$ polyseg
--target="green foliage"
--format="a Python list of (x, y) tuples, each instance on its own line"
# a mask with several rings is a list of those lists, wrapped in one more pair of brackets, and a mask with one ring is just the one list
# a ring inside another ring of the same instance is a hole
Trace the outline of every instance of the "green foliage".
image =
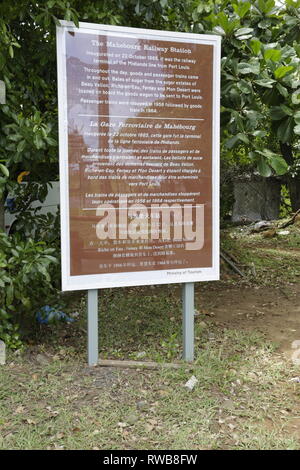
[(9, 236), (0, 231), (0, 339), (4, 340), (9, 347), (15, 348), (20, 346), (20, 340), (18, 332), (18, 322), (25, 316), (31, 316), (32, 319), (38, 308), (45, 304), (50, 297), (55, 294), (51, 276), (53, 266), (58, 265), (58, 260), (56, 256), (56, 249), (47, 247), (44, 242), (36, 242), (30, 238), (25, 241), (21, 240), (20, 235)]
[[(44, 184), (56, 178), (58, 173), (57, 128), (57, 88), (55, 43), (56, 39), (56, 26), (62, 18), (78, 25), (79, 21), (157, 29), (210, 34), (217, 34), (222, 37), (221, 88), (221, 153), (227, 169), (230, 160), (226, 157), (231, 154), (234, 172), (242, 163), (252, 171), (257, 171), (264, 176), (289, 174), (296, 181), (299, 175), (300, 121), (300, 17), (299, 12), (300, 0), (286, 0), (284, 5), (279, 5), (273, 0), (185, 0), (84, 0), (46, 0), (42, 2), (1, 0), (0, 9), (0, 79), (5, 81), (7, 92), (7, 104), (0, 108), (0, 204), (9, 190), (14, 189), (18, 174), (25, 170), (30, 171), (30, 180), (41, 184), (28, 186), (34, 199), (42, 201)], [(40, 239), (53, 246), (57, 221), (38, 216), (29, 208), (27, 195), (20, 188), (19, 202), (23, 209), (18, 221), (18, 233), (23, 237), (24, 249), (29, 242), (25, 239), (30, 231), (35, 238), (32, 246), (41, 248), (36, 241)], [(50, 283), (46, 276), (41, 274), (40, 285), (36, 292), (40, 292)], [(232, 201), (228, 180), (222, 200)], [(53, 231), (46, 230), (49, 223), (54, 227)], [(225, 203), (225, 213), (230, 210)], [(10, 243), (15, 243), (14, 237)]]
[(291, 212), (291, 205), (288, 190), (286, 186), (284, 185), (282, 185), (281, 190), (281, 199), (280, 212), (279, 216), (281, 219), (290, 217)]
[[(59, 248), (59, 235), (58, 218), (51, 215), (38, 215), (38, 209), (29, 208), (33, 201), (43, 201), (47, 192), (46, 183), (57, 179), (58, 173), (57, 122), (56, 27), (60, 19), (71, 21), (78, 25), (78, 20), (116, 24), (121, 24), (121, 16), (118, 12), (124, 11), (123, 6), (119, 7), (119, 2), (114, 0), (101, 2), (85, 1), (50, 0), (41, 2), (2, 0), (0, 4), (0, 79), (4, 81), (6, 86), (6, 106), (0, 106), (0, 203), (2, 206), (9, 191), (16, 195), (16, 211), (20, 214), (13, 228), (19, 235), (11, 238), (1, 235), (0, 252), (2, 265), (1, 269), (0, 320), (1, 326), (0, 335), (8, 345), (16, 347), (19, 345), (15, 330), (19, 317), (32, 315), (59, 286), (60, 279), (58, 262)], [(17, 184), (17, 176), (25, 170), (30, 171), (30, 183), (26, 186)], [(29, 234), (33, 239), (27, 240)]]
[(0, 201), (4, 193), (9, 177), (9, 171), (6, 166), (0, 163)]
[(51, 186), (51, 183), (47, 184), (33, 182), (29, 182), (25, 184), (15, 184), (11, 185), (11, 190), (14, 197), (14, 206), (9, 212), (16, 215), (16, 220), (14, 221), (12, 229), (13, 233), (18, 233), (24, 240), (29, 234), (36, 242), (41, 241), (45, 242), (49, 246), (54, 247), (59, 254), (60, 243), (59, 213), (55, 214), (51, 213), (40, 213), (41, 205), (38, 205), (37, 202), (43, 203), (47, 195), (49, 186)]
[(12, 121), (12, 124), (8, 124), (3, 127), (4, 135), (9, 143), (6, 147), (6, 151), (7, 159), (11, 165), (21, 162), (24, 169), (32, 165), (32, 156), (35, 155), (35, 165), (40, 161), (45, 161), (45, 152), (51, 152), (52, 148), (57, 146), (57, 138), (51, 137), (53, 125), (48, 121), (49, 117), (47, 112), (43, 113), (43, 118), (38, 110), (35, 113), (26, 118), (21, 111), (18, 115), (9, 110), (8, 106), (4, 106), (3, 111)]
[[(285, 143), (291, 147), (297, 159), (294, 149), (298, 147), (300, 130), (299, 124), (300, 80), (300, 29), (299, 2), (291, 0), (280, 6), (273, 0), (250, 0), (245, 2), (236, 0), (218, 0), (202, 2), (192, 0), (184, 2), (174, 0), (161, 3), (163, 8), (162, 17), (166, 22), (159, 27), (176, 30), (218, 34), (222, 37), (222, 67), (221, 72), (222, 80), (221, 99), (222, 157), (226, 153), (226, 149), (234, 149), (243, 146), (250, 157), (255, 168), (265, 177), (272, 174), (283, 175), (288, 171), (290, 163), (281, 153), (280, 144)], [(158, 6), (154, 1), (147, 9), (152, 9), (151, 19), (155, 16)], [(145, 26), (150, 27), (149, 21)], [(279, 117), (278, 107), (281, 111)]]
[(220, 213), (221, 227), (227, 221), (231, 219), (232, 212), (232, 208), (234, 203), (233, 178), (234, 172), (232, 168), (228, 168), (228, 166), (225, 170), (223, 165), (222, 171), (222, 175), (220, 189), (221, 193), (220, 208)]
[[(243, 145), (248, 153), (252, 152), (253, 167), (265, 174), (287, 171), (288, 166), (279, 161), (280, 142), (295, 146), (299, 144), (299, 105), (300, 99), (299, 62), (300, 52), (299, 1), (287, 0), (284, 6), (277, 5), (274, 0), (210, 0), (206, 1), (186, 0), (115, 0), (107, 1), (51, 0), (40, 3), (24, 0), (19, 1), (17, 5), (5, 0), (0, 4), (0, 42), (3, 46), (0, 56), (0, 72), (7, 86), (7, 106), (0, 108), (2, 116), (2, 135), (0, 139), (0, 158), (10, 170), (10, 178), (14, 179), (18, 172), (29, 169), (35, 177), (39, 177), (37, 165), (57, 162), (57, 110), (56, 87), (55, 28), (61, 18), (72, 21), (77, 25), (79, 20), (92, 22), (222, 35), (222, 151)], [(269, 148), (269, 137), (273, 133), (277, 141), (277, 148)], [(259, 153), (267, 149), (277, 157)], [(279, 107), (282, 111), (279, 119), (277, 111)], [(285, 105), (288, 113), (281, 108)]]
[[(300, 28), (299, 1), (288, 0), (279, 4), (273, 0), (251, 0), (247, 1), (231, 0), (212, 0), (205, 2), (190, 0), (185, 2), (170, 0), (164, 5), (159, 27), (173, 30), (220, 35), (222, 40), (221, 85), (221, 157), (224, 159), (229, 150), (236, 156), (242, 148), (248, 157), (249, 169), (266, 177), (273, 175), (282, 176), (282, 181), (287, 182), (290, 190), (293, 210), (298, 210), (300, 203), (295, 186), (300, 185), (299, 176), (295, 177), (295, 168), (299, 159), (300, 136)], [(158, 5), (154, 2), (152, 7), (153, 17)], [(144, 27), (153, 27), (144, 19)], [(228, 190), (223, 196), (228, 196)], [(222, 196), (221, 203), (225, 202)]]
[(119, 2), (114, 0), (101, 2), (87, 1), (83, 3), (78, 1), (52, 0), (41, 2), (33, 2), (29, 0), (21, 0), (14, 2), (3, 0), (0, 4), (0, 77), (5, 82), (7, 90), (7, 104), (0, 107), (0, 160), (10, 171), (10, 179), (15, 180), (19, 172), (25, 170), (31, 170), (31, 178), (40, 181), (40, 167), (56, 164), (56, 174), (58, 173), (57, 126), (58, 121), (57, 110), (56, 41), (56, 27), (60, 19), (72, 21), (78, 26), (78, 17), (83, 21), (90, 21), (114, 24), (121, 24), (121, 16), (117, 11), (123, 11), (124, 6), (119, 7)]

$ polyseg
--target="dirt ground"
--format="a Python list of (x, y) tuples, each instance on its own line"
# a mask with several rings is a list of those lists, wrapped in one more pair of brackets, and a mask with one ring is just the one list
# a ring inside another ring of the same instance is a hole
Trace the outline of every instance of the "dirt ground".
[(273, 342), (286, 360), (287, 364), (291, 361), (291, 357), (296, 348), (292, 348), (292, 343), (298, 340), (300, 349), (300, 284), (292, 284), (281, 287), (235, 286), (223, 289), (211, 287), (205, 292), (205, 295), (198, 294), (199, 302), (205, 304), (205, 312), (214, 319), (214, 323), (220, 326), (239, 329), (241, 331), (257, 331), (263, 334), (269, 341)]

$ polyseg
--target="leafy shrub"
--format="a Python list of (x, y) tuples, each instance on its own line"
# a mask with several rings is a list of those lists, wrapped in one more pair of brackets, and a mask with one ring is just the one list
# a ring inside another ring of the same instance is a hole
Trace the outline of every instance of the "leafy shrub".
[(282, 185), (281, 188), (281, 198), (280, 211), (279, 218), (284, 218), (289, 217), (292, 211), (291, 203), (287, 186), (286, 185)]
[(50, 183), (43, 183), (34, 181), (23, 184), (14, 183), (10, 185), (10, 194), (14, 197), (6, 202), (6, 210), (15, 215), (16, 219), (9, 233), (17, 233), (24, 239), (28, 237), (28, 233), (36, 241), (44, 240), (47, 244), (55, 245), (59, 249), (60, 240), (59, 219), (59, 213), (55, 214), (51, 212), (46, 213), (41, 213), (40, 211), (47, 196), (49, 189), (53, 185)]
[(34, 241), (31, 237), (26, 240), (21, 240), (19, 234), (9, 236), (0, 231), (0, 339), (6, 342), (7, 346), (12, 348), (16, 348), (20, 347), (20, 336), (18, 330), (18, 324), (26, 317), (30, 316), (33, 318), (38, 309), (46, 303), (50, 299), (57, 294), (52, 278), (55, 278), (57, 273), (58, 259), (53, 253), (57, 254), (56, 249), (47, 247), (46, 243), (42, 241)]

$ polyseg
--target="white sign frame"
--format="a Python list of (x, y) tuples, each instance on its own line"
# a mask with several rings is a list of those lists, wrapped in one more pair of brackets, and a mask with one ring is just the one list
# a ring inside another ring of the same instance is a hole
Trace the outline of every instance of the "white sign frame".
[[(116, 287), (195, 282), (218, 280), (219, 276), (219, 172), (220, 112), (220, 74), (221, 40), (220, 36), (132, 28), (80, 22), (78, 29), (72, 22), (60, 21), (61, 26), (57, 26), (57, 65), (58, 87), (59, 131), (60, 188), (61, 234), (62, 291), (97, 289)], [(207, 267), (158, 270), (112, 273), (74, 276), (70, 276), (70, 238), (68, 162), (68, 139), (67, 96), (65, 39), (66, 31), (82, 32), (89, 34), (96, 34), (107, 35), (111, 34), (130, 37), (140, 37), (146, 39), (169, 40), (209, 45), (213, 45), (213, 74), (212, 93), (213, 97), (212, 116), (212, 267)]]

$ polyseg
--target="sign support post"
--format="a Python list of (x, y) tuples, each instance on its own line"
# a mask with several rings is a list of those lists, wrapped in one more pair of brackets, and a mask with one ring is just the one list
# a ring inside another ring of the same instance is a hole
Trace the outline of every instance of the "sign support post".
[(98, 289), (88, 289), (88, 303), (87, 307), (88, 311), (88, 365), (93, 366), (97, 365), (98, 361)]
[(183, 315), (183, 359), (188, 362), (192, 362), (194, 359), (194, 283), (184, 283), (182, 286), (182, 293)]
[(62, 291), (87, 290), (88, 344), (88, 365), (98, 364), (98, 289), (163, 284), (182, 284), (183, 332), (183, 361), (194, 361), (194, 282), (219, 280), (219, 141), (221, 36), (171, 32), (86, 23), (80, 23), (78, 27), (72, 22), (60, 21), (57, 32), (59, 125)]

